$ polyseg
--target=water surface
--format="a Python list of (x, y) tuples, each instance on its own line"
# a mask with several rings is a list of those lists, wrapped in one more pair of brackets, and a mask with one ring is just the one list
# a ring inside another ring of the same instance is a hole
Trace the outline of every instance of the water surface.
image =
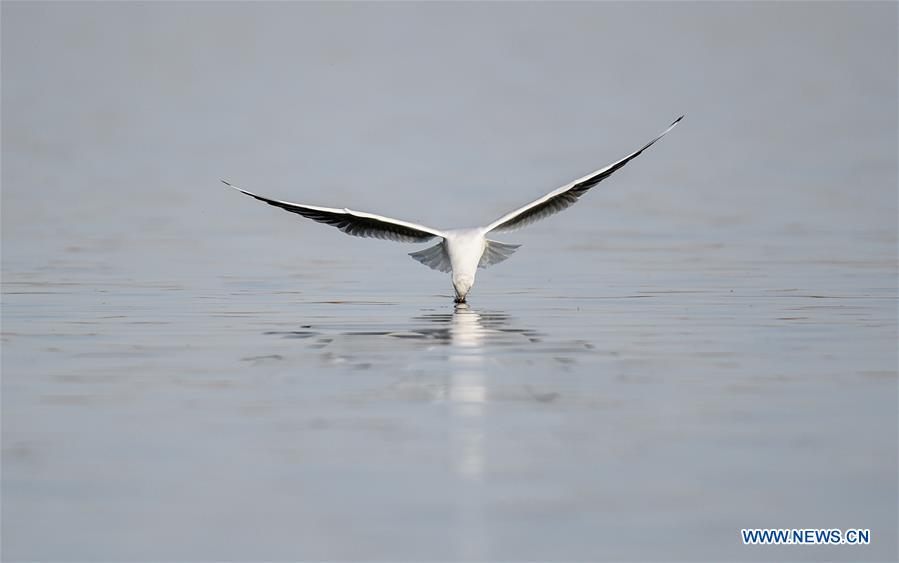
[[(217, 4), (3, 4), (2, 556), (10, 560), (895, 560), (897, 553), (896, 6), (725, 4), (417, 5)], [(450, 281), (403, 255), (421, 247), (354, 239), (220, 188), (219, 176), (273, 197), (368, 210), (441, 227), (483, 222), (631, 151), (684, 111), (687, 117), (678, 129), (560, 216), (498, 239), (524, 245), (509, 261), (480, 273), (468, 307), (453, 307)], [(738, 532), (744, 528), (871, 528), (872, 546), (744, 547)]]

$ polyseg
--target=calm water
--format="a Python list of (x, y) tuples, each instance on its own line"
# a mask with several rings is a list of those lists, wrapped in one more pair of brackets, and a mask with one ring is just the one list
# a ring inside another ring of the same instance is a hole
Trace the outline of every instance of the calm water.
[[(897, 554), (896, 5), (832, 5), (531, 5), (305, 4), (12, 5), (3, 3), (2, 546), (5, 560), (486, 560), (896, 560)], [(679, 128), (564, 214), (499, 239), (524, 245), (509, 261), (480, 273), (468, 307), (453, 308), (450, 280), (403, 255), (421, 246), (354, 239), (220, 188), (219, 177), (279, 198), (363, 209), (443, 227), (480, 223), (638, 147), (682, 111), (688, 115)], [(738, 532), (744, 528), (871, 528), (872, 546), (744, 548)]]

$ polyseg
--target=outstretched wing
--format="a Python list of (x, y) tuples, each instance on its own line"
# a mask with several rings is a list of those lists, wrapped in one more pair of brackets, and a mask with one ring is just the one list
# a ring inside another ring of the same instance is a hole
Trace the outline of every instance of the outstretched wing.
[(331, 208), (299, 204), (270, 199), (247, 191), (222, 180), (223, 183), (247, 195), (265, 203), (322, 223), (336, 227), (345, 233), (354, 236), (376, 238), (401, 242), (425, 242), (434, 238), (444, 236), (441, 231), (420, 225), (367, 213), (344, 209)]
[(616, 162), (568, 184), (530, 203), (499, 218), (487, 227), (487, 231), (514, 231), (565, 209), (575, 203), (578, 198), (633, 159), (661, 138), (677, 125), (684, 116), (680, 116), (664, 131), (641, 148)]

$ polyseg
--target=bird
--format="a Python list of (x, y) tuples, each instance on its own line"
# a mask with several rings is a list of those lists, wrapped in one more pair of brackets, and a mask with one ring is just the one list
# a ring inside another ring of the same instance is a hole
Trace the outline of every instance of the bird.
[(409, 254), (413, 259), (430, 268), (445, 273), (450, 273), (454, 292), (454, 303), (465, 303), (474, 284), (477, 271), (500, 263), (509, 258), (521, 246), (498, 241), (487, 237), (492, 233), (504, 233), (516, 231), (537, 221), (555, 214), (573, 205), (582, 196), (651, 146), (673, 129), (685, 116), (681, 115), (662, 132), (637, 150), (609, 165), (568, 183), (531, 202), (501, 216), (485, 226), (450, 229), (439, 229), (370, 213), (343, 208), (335, 208), (295, 203), (273, 199), (250, 192), (223, 180), (224, 184), (264, 203), (336, 228), (349, 235), (411, 243), (424, 243), (440, 238), (436, 245)]

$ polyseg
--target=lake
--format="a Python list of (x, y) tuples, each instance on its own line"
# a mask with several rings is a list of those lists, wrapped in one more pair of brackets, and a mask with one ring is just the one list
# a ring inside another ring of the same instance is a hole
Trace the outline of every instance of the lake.
[[(896, 560), (897, 554), (897, 120), (895, 4), (467, 4), (3, 4), (2, 331), (2, 541), (5, 560)], [(365, 210), (438, 227), (480, 224), (640, 147), (680, 113), (688, 114), (678, 128), (560, 215), (496, 239), (523, 245), (509, 261), (480, 272), (467, 306), (453, 306), (450, 280), (403, 255), (423, 246), (364, 240), (277, 210), (221, 186), (220, 178), (273, 198)], [(753, 528), (870, 528), (868, 546), (743, 546), (739, 530)]]

